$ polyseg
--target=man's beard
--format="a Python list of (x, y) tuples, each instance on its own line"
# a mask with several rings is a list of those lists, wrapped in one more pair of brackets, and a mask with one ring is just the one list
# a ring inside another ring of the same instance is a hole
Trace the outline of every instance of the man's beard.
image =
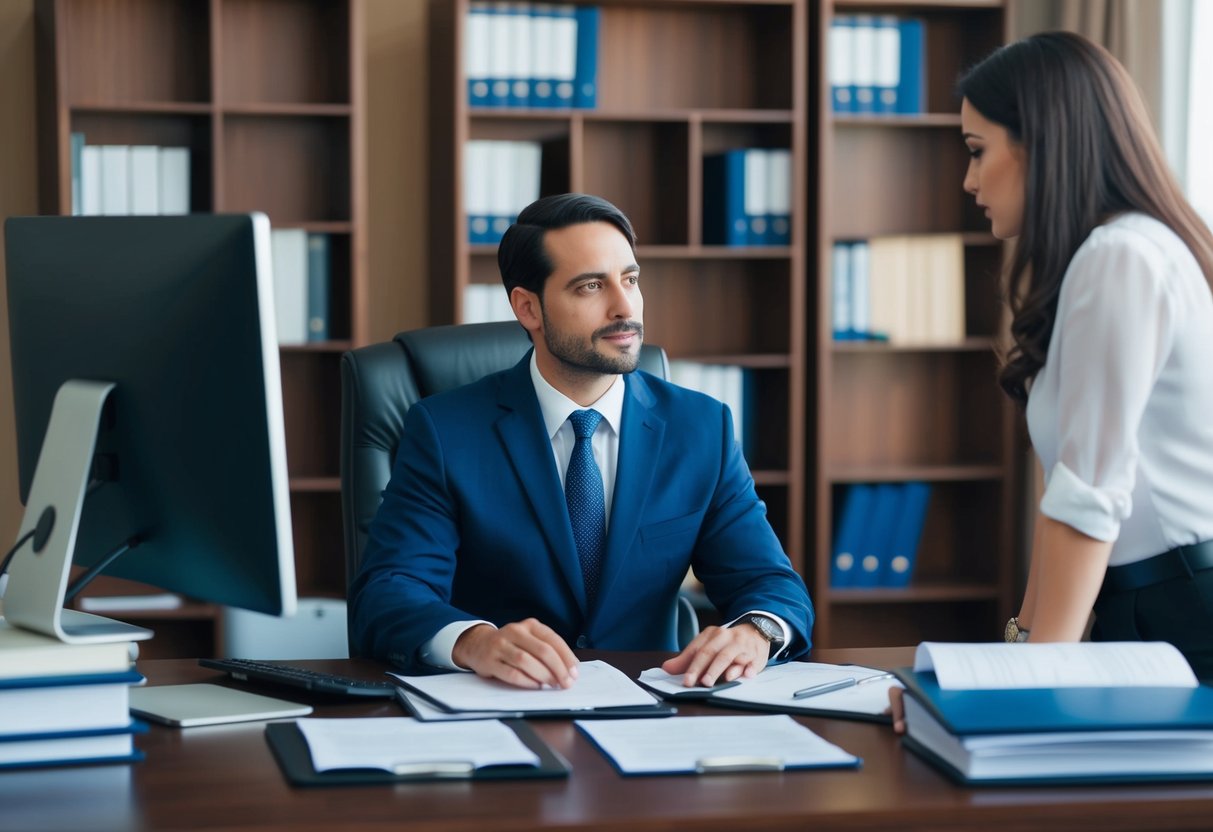
[[(625, 374), (634, 371), (639, 363), (640, 345), (643, 341), (643, 325), (635, 321), (621, 321), (596, 330), (591, 336), (588, 345), (573, 335), (563, 333), (554, 327), (544, 310), (543, 314), (545, 343), (549, 353), (559, 360), (566, 369), (582, 374), (598, 375), (605, 374)], [(637, 348), (632, 352), (606, 355), (597, 351), (594, 346), (600, 338), (626, 332), (635, 332), (638, 336)]]

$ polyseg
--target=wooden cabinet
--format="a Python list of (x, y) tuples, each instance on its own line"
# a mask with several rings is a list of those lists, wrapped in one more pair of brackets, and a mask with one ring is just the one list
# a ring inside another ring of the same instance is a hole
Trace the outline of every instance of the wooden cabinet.
[[(807, 4), (801, 0), (713, 0), (596, 0), (600, 11), (596, 109), (518, 109), (469, 106), (463, 55), (467, 37), (469, 0), (433, 0), (430, 6), (431, 32), (431, 323), (463, 322), (465, 291), (470, 284), (500, 284), (495, 245), (470, 245), (464, 202), (464, 154), (468, 140), (526, 140), (542, 143), (541, 195), (584, 191), (609, 199), (628, 215), (636, 228), (645, 299), (646, 339), (665, 348), (672, 358), (746, 368), (754, 410), (745, 417), (759, 427), (748, 450), (750, 465), (775, 529), (798, 570), (805, 569), (806, 318), (808, 34)], [(729, 247), (703, 244), (704, 157), (740, 147), (790, 149), (793, 173), (791, 243), (784, 246)]]
[[(1005, 40), (1006, 26), (1003, 2), (862, 2), (837, 0), (816, 5), (811, 24), (815, 75), (810, 118), (818, 125), (814, 169), (816, 285), (810, 367), (815, 417), (812, 440), (811, 549), (817, 553), (811, 576), (818, 615), (816, 642), (826, 647), (902, 645), (924, 640), (993, 640), (1010, 612), (1016, 588), (1015, 411), (997, 385), (995, 347), (1005, 328), (1000, 285), (1003, 245), (990, 234), (988, 222), (961, 188), (969, 156), (960, 136), (959, 104), (953, 89), (959, 74)], [(948, 232), (963, 235), (965, 337), (955, 343), (913, 346), (833, 340), (831, 321), (831, 246), (837, 241)], [(829, 60), (829, 27), (834, 14), (891, 14), (920, 18), (925, 26), (925, 115), (834, 115), (824, 70)], [(911, 481), (929, 482), (932, 494), (912, 582), (903, 589), (836, 589), (830, 587), (830, 558), (842, 490), (851, 483)]]
[[(339, 489), (340, 354), (367, 341), (364, 93), (360, 0), (39, 0), (36, 5), (41, 212), (71, 213), (71, 133), (83, 133), (90, 145), (157, 145), (189, 148), (190, 212), (265, 212), (274, 226), (330, 235), (330, 340), (282, 348), (281, 364), (299, 594), (345, 596)], [(140, 614), (137, 618), (157, 631), (154, 655), (204, 655), (218, 648), (217, 611), (209, 605), (188, 605), (184, 612)], [(122, 592), (118, 585), (99, 579), (90, 592)]]

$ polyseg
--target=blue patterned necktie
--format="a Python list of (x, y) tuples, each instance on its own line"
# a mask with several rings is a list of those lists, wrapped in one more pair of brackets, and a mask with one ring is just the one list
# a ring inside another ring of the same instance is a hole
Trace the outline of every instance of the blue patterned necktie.
[(605, 538), (605, 503), (603, 478), (594, 458), (591, 439), (603, 415), (594, 410), (574, 411), (569, 418), (574, 430), (576, 440), (566, 472), (565, 493), (574, 539), (578, 552), (588, 604), (592, 607), (598, 592)]

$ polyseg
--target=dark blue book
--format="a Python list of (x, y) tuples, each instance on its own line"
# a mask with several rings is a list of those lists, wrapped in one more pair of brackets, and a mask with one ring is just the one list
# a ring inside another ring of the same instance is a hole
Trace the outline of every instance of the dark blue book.
[(850, 16), (840, 15), (833, 18), (830, 28), (828, 46), (828, 71), (831, 93), (832, 111), (837, 114), (847, 114), (855, 111), (852, 62), (854, 46), (853, 37), (854, 19)]
[(831, 576), (830, 583), (832, 588), (846, 588), (854, 585), (858, 560), (858, 551), (865, 527), (869, 520), (876, 486), (860, 483), (847, 486), (842, 490), (841, 500), (842, 504), (834, 534), (831, 561)]
[(597, 101), (598, 67), (598, 48), (600, 11), (599, 7), (585, 6), (576, 8), (577, 31), (575, 85), (572, 105), (577, 108), (592, 109), (596, 107)]
[(745, 211), (745, 169), (746, 149), (737, 149), (707, 156), (704, 160), (704, 217), (703, 240), (705, 244), (737, 246), (747, 245), (748, 223)]
[(465, 68), (469, 105), (474, 106), (487, 106), (490, 102), (489, 62), (490, 58), (490, 11), (487, 0), (474, 0), (470, 4), (466, 27)]
[(885, 587), (900, 588), (907, 586), (912, 578), (931, 493), (931, 486), (922, 482), (907, 482), (902, 487), (900, 506), (893, 528), (890, 555), (879, 583)]
[(894, 529), (902, 498), (902, 486), (894, 483), (882, 483), (876, 486), (871, 510), (859, 542), (853, 586), (871, 589), (880, 585), (882, 573), (890, 557)]

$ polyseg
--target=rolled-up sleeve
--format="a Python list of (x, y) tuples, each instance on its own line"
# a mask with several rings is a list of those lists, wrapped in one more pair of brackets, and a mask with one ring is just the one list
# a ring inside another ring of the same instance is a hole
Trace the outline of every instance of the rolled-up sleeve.
[(1124, 231), (1109, 231), (1085, 245), (1074, 258), (1064, 280), (1053, 337), (1059, 340), (1049, 360), (1058, 361), (1058, 456), (1050, 474), (1040, 508), (1042, 513), (1096, 539), (1113, 542), (1119, 536), (1121, 523), (1130, 515), (1139, 454), (1139, 429), (1151, 393), (1169, 351), (1178, 305), (1166, 286), (1164, 258)]

